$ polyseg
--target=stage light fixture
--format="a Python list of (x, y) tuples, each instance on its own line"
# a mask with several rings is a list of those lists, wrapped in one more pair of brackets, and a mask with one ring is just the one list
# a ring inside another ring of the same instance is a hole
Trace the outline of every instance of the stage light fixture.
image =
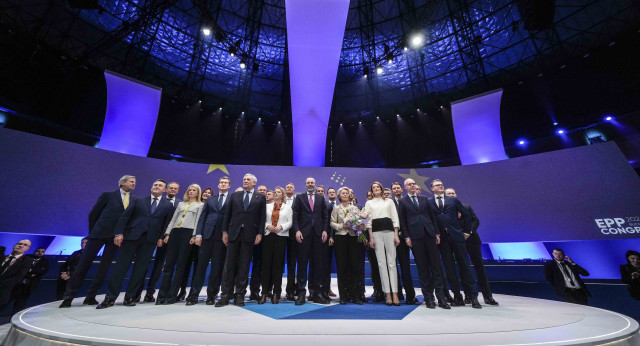
[(415, 33), (417, 34), (413, 34), (411, 38), (411, 46), (414, 48), (418, 48), (423, 45), (425, 39), (423, 34), (421, 33)]
[(527, 144), (527, 140), (522, 138), (520, 139), (518, 139), (517, 142), (518, 145), (523, 146)]
[(605, 121), (609, 121), (613, 120), (613, 116), (609, 115), (605, 116), (604, 119)]
[(556, 126), (558, 125), (558, 122), (554, 122), (553, 125)]
[(383, 67), (382, 66), (378, 66), (376, 69), (376, 73), (378, 74), (382, 74), (383, 71)]
[(243, 61), (241, 61), (239, 66), (241, 67), (239, 68), (245, 69), (246, 67), (246, 63)]
[(368, 67), (364, 67), (363, 70), (363, 75), (366, 79), (367, 78), (370, 72)]
[(211, 33), (211, 29), (207, 28), (203, 28), (202, 31), (205, 36), (209, 36)]
[(235, 56), (236, 52), (237, 52), (236, 47), (232, 46), (229, 47), (229, 52), (231, 56)]
[(563, 129), (559, 129), (555, 132), (560, 135), (561, 135), (565, 133), (565, 130)]

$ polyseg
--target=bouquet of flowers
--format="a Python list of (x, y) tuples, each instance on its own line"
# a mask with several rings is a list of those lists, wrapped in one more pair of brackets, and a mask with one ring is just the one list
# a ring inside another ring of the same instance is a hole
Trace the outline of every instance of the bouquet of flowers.
[(345, 213), (344, 218), (344, 222), (357, 232), (357, 242), (363, 243), (368, 240), (363, 232), (364, 227), (359, 227), (365, 225), (369, 221), (370, 217), (369, 213), (366, 209), (358, 210), (358, 208), (349, 208)]

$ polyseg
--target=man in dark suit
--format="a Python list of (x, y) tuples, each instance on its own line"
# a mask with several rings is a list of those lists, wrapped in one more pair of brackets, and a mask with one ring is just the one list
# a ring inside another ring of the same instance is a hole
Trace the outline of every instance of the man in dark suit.
[(224, 266), (222, 284), (222, 294), (215, 307), (227, 306), (232, 295), (236, 306), (244, 306), (244, 298), (248, 281), (248, 277), (254, 246), (260, 243), (265, 225), (266, 215), (266, 199), (264, 195), (257, 193), (254, 189), (258, 179), (252, 174), (246, 174), (243, 178), (243, 190), (235, 192), (230, 196), (224, 218), (222, 229), (222, 241), (228, 247)]
[(94, 260), (100, 250), (104, 246), (103, 252), (99, 266), (83, 303), (87, 305), (97, 305), (98, 303), (95, 297), (101, 287), (111, 263), (119, 248), (113, 243), (114, 229), (119, 218), (127, 208), (132, 198), (130, 192), (135, 188), (136, 180), (134, 176), (126, 175), (119, 180), (119, 190), (103, 193), (98, 199), (89, 214), (89, 239), (80, 259), (78, 266), (68, 281), (66, 290), (60, 308), (69, 308)]
[(96, 309), (103, 309), (113, 306), (120, 292), (125, 276), (135, 256), (135, 261), (125, 295), (123, 306), (136, 306), (136, 295), (140, 287), (144, 284), (145, 274), (157, 245), (162, 248), (162, 236), (173, 214), (174, 206), (162, 197), (166, 187), (166, 181), (159, 179), (153, 183), (150, 196), (134, 198), (127, 209), (120, 217), (114, 229), (114, 244), (121, 248), (111, 277), (109, 281), (107, 293), (103, 302)]
[(307, 281), (307, 269), (310, 259), (314, 275), (311, 279), (318, 288), (312, 297), (313, 302), (329, 305), (328, 288), (322, 286), (322, 281), (326, 267), (328, 239), (328, 221), (327, 206), (322, 195), (316, 193), (316, 180), (310, 177), (305, 180), (306, 192), (298, 194), (293, 203), (293, 214), (292, 227), (298, 243), (297, 284), (298, 296), (295, 305), (305, 305), (305, 300)]
[(452, 287), (454, 294), (454, 306), (464, 306), (464, 300), (460, 293), (460, 285), (454, 265), (453, 260), (453, 256), (455, 256), (464, 290), (466, 296), (470, 297), (473, 308), (482, 308), (477, 299), (477, 291), (475, 288), (475, 280), (471, 271), (469, 256), (466, 247), (464, 234), (460, 224), (458, 213), (462, 215), (467, 224), (463, 229), (471, 229), (470, 223), (471, 217), (468, 211), (457, 198), (444, 195), (444, 186), (441, 180), (435, 178), (431, 184), (431, 188), (435, 196), (429, 199), (432, 209), (445, 229), (439, 247), (445, 267), (447, 278)]
[(62, 300), (66, 287), (68, 281), (75, 270), (79, 262), (82, 252), (86, 245), (88, 241), (88, 237), (84, 237), (81, 241), (81, 249), (76, 251), (72, 253), (62, 265), (59, 271), (59, 275), (57, 280), (56, 293), (56, 300)]
[(230, 179), (225, 176), (219, 179), (218, 185), (219, 193), (208, 198), (204, 206), (198, 221), (195, 244), (199, 247), (199, 261), (196, 272), (192, 281), (189, 295), (187, 299), (186, 305), (190, 306), (198, 303), (198, 298), (203, 285), (206, 274), (206, 270), (209, 265), (209, 261), (211, 261), (211, 266), (208, 283), (206, 305), (213, 305), (220, 288), (223, 267), (225, 262), (226, 248), (222, 238), (222, 228), (225, 214), (227, 209), (230, 184)]
[[(410, 249), (404, 241), (401, 241), (399, 245), (396, 248), (397, 260), (399, 264), (398, 267), (401, 271), (398, 276), (402, 281), (406, 295), (406, 299), (405, 303), (408, 305), (413, 305), (419, 301), (415, 298), (415, 290), (414, 288), (410, 270)], [(391, 186), (392, 199), (399, 213), (399, 201), (402, 197), (402, 193), (403, 189), (402, 186), (399, 182), (394, 182)], [(404, 240), (403, 230), (401, 227), (399, 233), (400, 238)], [(398, 283), (399, 293), (401, 285)], [(399, 298), (400, 300), (400, 293)]]
[[(155, 288), (159, 280), (161, 275), (166, 253), (167, 246), (156, 247), (154, 262), (150, 277), (147, 283), (147, 288), (144, 300), (146, 302), (155, 302), (154, 293), (155, 295)], [(183, 200), (176, 197), (179, 192), (180, 185), (176, 182), (171, 182), (167, 185), (166, 194), (166, 200), (170, 202), (174, 208)], [(136, 295), (136, 301), (139, 301), (144, 284), (142, 285)], [(148, 276), (146, 271), (144, 277)]]
[(435, 298), (439, 299), (437, 305), (444, 309), (451, 309), (445, 298), (438, 247), (441, 232), (435, 215), (426, 197), (417, 195), (415, 181), (409, 178), (404, 181), (404, 186), (407, 191), (408, 195), (398, 201), (398, 214), (405, 244), (412, 250), (417, 267), (425, 303), (427, 308), (436, 308)]
[(554, 259), (545, 263), (545, 274), (547, 281), (551, 283), (555, 290), (557, 295), (565, 299), (566, 302), (584, 305), (588, 305), (588, 300), (587, 296), (591, 296), (591, 294), (579, 275), (589, 276), (589, 272), (572, 261), (570, 257), (565, 255), (563, 249), (555, 248), (552, 253)]
[(46, 249), (41, 247), (37, 249), (32, 255), (26, 255), (32, 262), (30, 270), (27, 273), (21, 283), (16, 286), (13, 293), (15, 301), (14, 302), (13, 313), (23, 310), (26, 306), (27, 300), (35, 290), (42, 276), (49, 271), (49, 261), (44, 257)]
[[(251, 274), (249, 286), (250, 288), (250, 293), (249, 300), (253, 300), (256, 301), (260, 300), (260, 294), (262, 271), (262, 251), (263, 253), (262, 243), (258, 243), (260, 244), (255, 245), (253, 250), (252, 259)], [(267, 188), (264, 184), (257, 187), (257, 192), (262, 195), (267, 196)], [(264, 292), (262, 293), (266, 294), (269, 292)]]
[(31, 241), (27, 239), (19, 241), (13, 248), (11, 253), (0, 260), (0, 311), (4, 310), (11, 300), (14, 288), (22, 281), (30, 269), (31, 267), (31, 259), (23, 254), (31, 247)]
[[(464, 229), (464, 227), (467, 223), (462, 216), (463, 215), (459, 213), (460, 224), (463, 229), (467, 249), (477, 277), (477, 282), (481, 289), (485, 304), (492, 305), (499, 305), (499, 303), (493, 298), (489, 282), (486, 273), (482, 257), (481, 245), (482, 243), (477, 232), (479, 225), (479, 220), (471, 206), (467, 204), (463, 204), (471, 216), (470, 229)], [(456, 191), (452, 188), (447, 188), (445, 191), (445, 195), (457, 198)], [(465, 303), (470, 302), (470, 298), (465, 296)]]

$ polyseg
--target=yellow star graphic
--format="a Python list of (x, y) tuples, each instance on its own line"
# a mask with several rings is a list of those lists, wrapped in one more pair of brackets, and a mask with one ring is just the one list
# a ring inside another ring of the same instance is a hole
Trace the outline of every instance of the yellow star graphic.
[(410, 169), (410, 173), (408, 174), (404, 174), (398, 173), (398, 175), (405, 179), (409, 178), (414, 180), (417, 185), (423, 190), (421, 191), (426, 191), (427, 193), (431, 193), (431, 189), (427, 187), (426, 182), (431, 177), (425, 176), (421, 176), (417, 173), (415, 169)]
[(208, 169), (207, 174), (208, 174), (216, 170), (217, 169), (219, 169), (228, 175), (229, 173), (225, 165), (221, 164), (210, 164)]

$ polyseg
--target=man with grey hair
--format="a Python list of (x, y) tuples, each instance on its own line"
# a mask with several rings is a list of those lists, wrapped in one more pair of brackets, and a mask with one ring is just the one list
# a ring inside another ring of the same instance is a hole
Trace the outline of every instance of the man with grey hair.
[(265, 196), (255, 191), (257, 179), (253, 174), (246, 174), (243, 178), (243, 190), (235, 192), (230, 195), (222, 227), (222, 241), (227, 247), (227, 251), (223, 273), (222, 288), (222, 296), (214, 306), (221, 307), (229, 304), (229, 300), (233, 297), (235, 306), (244, 306), (244, 298), (248, 281), (248, 277), (254, 246), (261, 242), (266, 220), (266, 201)]
[(68, 281), (65, 293), (60, 308), (69, 308), (94, 260), (100, 250), (104, 245), (104, 250), (96, 273), (83, 303), (87, 305), (99, 305), (95, 297), (101, 287), (111, 263), (117, 252), (118, 248), (114, 242), (114, 229), (119, 218), (127, 208), (132, 197), (130, 192), (135, 188), (136, 182), (135, 176), (125, 175), (119, 180), (119, 190), (103, 193), (98, 199), (89, 214), (89, 239), (83, 251), (77, 267)]
[(17, 242), (14, 246), (11, 253), (5, 257), (4, 254), (0, 260), (0, 311), (4, 310), (11, 301), (13, 289), (16, 285), (20, 284), (30, 269), (32, 264), (32, 260), (24, 255), (31, 245), (31, 241), (28, 239), (24, 239)]

